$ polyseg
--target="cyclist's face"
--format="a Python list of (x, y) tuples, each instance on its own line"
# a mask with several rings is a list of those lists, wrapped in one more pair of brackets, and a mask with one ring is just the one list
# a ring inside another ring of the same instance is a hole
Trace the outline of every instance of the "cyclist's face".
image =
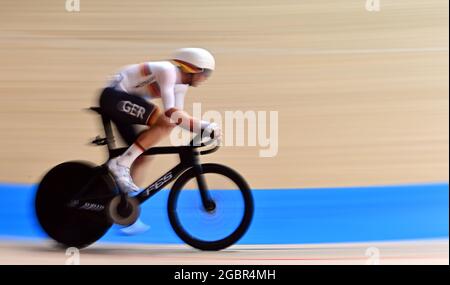
[(206, 79), (210, 76), (211, 72), (209, 71), (203, 71), (205, 72), (197, 73), (193, 74), (191, 80), (191, 86), (195, 87), (199, 86), (202, 82), (206, 81)]

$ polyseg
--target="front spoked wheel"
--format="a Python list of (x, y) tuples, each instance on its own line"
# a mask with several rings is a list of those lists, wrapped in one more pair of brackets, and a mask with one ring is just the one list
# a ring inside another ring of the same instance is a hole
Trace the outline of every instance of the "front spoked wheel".
[(254, 208), (252, 195), (249, 187), (245, 180), (235, 171), (228, 167), (217, 164), (203, 164), (202, 167), (204, 180), (205, 180), (209, 197), (215, 206), (210, 208), (206, 207), (202, 200), (194, 170), (190, 169), (181, 175), (174, 185), (169, 195), (168, 204), (168, 213), (170, 222), (177, 235), (185, 242), (195, 248), (202, 250), (220, 250), (228, 247), (237, 242), (245, 233), (249, 228), (253, 215)]

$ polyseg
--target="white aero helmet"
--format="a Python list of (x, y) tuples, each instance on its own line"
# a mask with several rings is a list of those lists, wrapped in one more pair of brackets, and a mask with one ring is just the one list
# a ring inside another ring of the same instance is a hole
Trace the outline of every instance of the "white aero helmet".
[(172, 58), (175, 64), (181, 68), (184, 72), (191, 73), (197, 73), (205, 71), (211, 71), (215, 69), (215, 60), (213, 56), (210, 52), (205, 49), (199, 48), (183, 48), (175, 51)]

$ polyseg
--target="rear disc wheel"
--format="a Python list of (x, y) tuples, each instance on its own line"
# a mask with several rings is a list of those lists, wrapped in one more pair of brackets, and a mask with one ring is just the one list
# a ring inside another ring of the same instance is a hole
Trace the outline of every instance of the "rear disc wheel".
[[(72, 247), (83, 248), (93, 243), (102, 237), (112, 225), (105, 213), (104, 207), (105, 203), (114, 196), (115, 192), (111, 182), (111, 178), (100, 171), (102, 167), (96, 167), (92, 163), (74, 161), (60, 164), (51, 169), (43, 178), (38, 187), (35, 199), (35, 208), (37, 219), (42, 228), (49, 237), (66, 247)], [(83, 199), (88, 199), (93, 197), (92, 203), (83, 205)], [(86, 209), (77, 209), (82, 206)], [(97, 196), (100, 200), (95, 200)]]

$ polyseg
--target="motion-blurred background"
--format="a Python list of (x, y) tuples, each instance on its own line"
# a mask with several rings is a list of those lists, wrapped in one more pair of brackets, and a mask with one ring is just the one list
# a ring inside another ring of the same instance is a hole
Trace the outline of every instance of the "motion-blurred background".
[[(191, 112), (193, 103), (202, 102), (202, 111), (278, 111), (278, 152), (275, 157), (263, 158), (259, 156), (260, 147), (224, 147), (218, 152), (201, 160), (223, 163), (238, 170), (254, 189), (271, 189), (254, 192), (256, 201), (255, 220), (243, 243), (302, 243), (435, 238), (446, 238), (445, 242), (436, 247), (411, 245), (406, 251), (393, 246), (391, 259), (423, 263), (429, 253), (448, 265), (449, 100), (449, 1), (445, 0), (247, 0), (243, 1), (171, 0), (136, 0), (122, 1), (100, 0), (0, 0), (0, 188), (3, 192), (0, 202), (0, 236), (36, 236), (36, 224), (31, 225), (33, 186), (53, 165), (70, 160), (87, 160), (100, 164), (106, 160), (105, 149), (88, 145), (92, 137), (103, 134), (98, 116), (83, 109), (97, 105), (97, 96), (109, 76), (124, 65), (167, 58), (175, 48), (194, 46), (208, 48), (216, 57), (217, 69), (206, 84), (188, 91), (185, 106)], [(154, 231), (136, 242), (178, 242), (165, 221), (165, 204), (159, 199), (146, 210)], [(345, 247), (341, 251), (321, 250), (280, 251), (292, 262), (300, 262), (309, 251), (315, 260), (332, 253), (339, 255), (336, 260), (354, 263), (354, 256), (346, 261), (340, 255), (365, 255), (363, 250)], [(9, 244), (0, 248), (0, 263), (52, 262), (47, 254), (30, 260), (29, 251), (21, 246), (8, 252)], [(177, 156), (157, 157), (149, 168), (147, 183), (174, 166)], [(136, 251), (127, 259), (101, 258), (102, 252), (94, 249), (92, 263), (136, 261)], [(142, 262), (192, 262), (191, 256), (166, 256), (161, 259), (146, 259)], [(414, 185), (419, 187), (359, 189), (346, 186)], [(80, 2), (79, 11), (68, 12), (65, 5)], [(295, 189), (314, 188), (310, 191), (275, 192), (281, 188)], [(216, 262), (232, 262), (219, 254)], [(120, 239), (108, 237), (113, 241), (124, 242)], [(325, 186), (324, 192), (314, 190)]]
[[(401, 183), (448, 181), (449, 161), (448, 4), (447, 0), (430, 0), (380, 1), (380, 12), (366, 10), (366, 0), (326, 1), (279, 1), (269, 0), (247, 1), (131, 1), (80, 0), (80, 12), (67, 12), (65, 0), (2, 0), (0, 5), (0, 181), (34, 183), (53, 165), (71, 159), (82, 159), (100, 163), (105, 159), (104, 150), (87, 144), (89, 139), (101, 133), (99, 118), (82, 109), (97, 104), (98, 91), (104, 84), (108, 76), (124, 65), (149, 60), (167, 59), (174, 48), (189, 46), (200, 46), (210, 49), (217, 58), (217, 70), (205, 85), (188, 90), (186, 106), (191, 111), (193, 102), (202, 102), (202, 110), (234, 110), (279, 111), (279, 144), (277, 157), (259, 158), (259, 147), (226, 147), (209, 159), (233, 166), (241, 171), (255, 188), (269, 188), (396, 184)], [(149, 171), (159, 174), (171, 166), (176, 158), (158, 161), (158, 167)]]

